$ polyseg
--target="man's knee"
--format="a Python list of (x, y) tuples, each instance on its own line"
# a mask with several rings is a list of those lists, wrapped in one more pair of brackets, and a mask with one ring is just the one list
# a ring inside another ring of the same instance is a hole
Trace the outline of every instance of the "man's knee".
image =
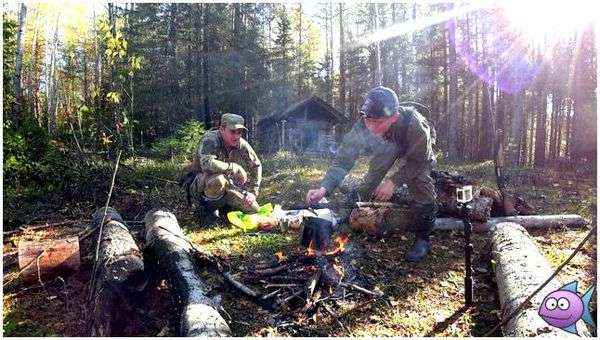
[(222, 175), (218, 175), (208, 176), (206, 179), (203, 191), (203, 195), (210, 200), (214, 200), (219, 199), (223, 197), (227, 191), (227, 180), (225, 176), (221, 174)]
[(249, 206), (245, 206), (244, 201), (245, 194), (236, 190), (228, 189), (224, 199), (227, 205), (236, 210), (239, 210), (245, 213), (257, 213), (259, 210), (259, 204), (255, 201)]

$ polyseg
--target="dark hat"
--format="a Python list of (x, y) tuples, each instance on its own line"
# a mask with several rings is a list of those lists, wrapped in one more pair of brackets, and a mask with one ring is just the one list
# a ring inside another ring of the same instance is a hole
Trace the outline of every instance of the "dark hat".
[(243, 129), (248, 130), (244, 125), (244, 118), (241, 116), (236, 114), (230, 113), (226, 113), (221, 116), (221, 126), (227, 128), (235, 130), (239, 129)]
[(379, 86), (372, 89), (368, 92), (364, 103), (361, 108), (360, 113), (370, 118), (386, 118), (391, 116), (396, 113), (399, 106), (399, 101), (397, 95), (392, 89), (383, 86)]

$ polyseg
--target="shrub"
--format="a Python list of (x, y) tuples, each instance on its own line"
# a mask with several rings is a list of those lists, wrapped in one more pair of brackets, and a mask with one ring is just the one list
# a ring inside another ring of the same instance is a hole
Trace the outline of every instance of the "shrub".
[(175, 135), (161, 139), (152, 146), (152, 151), (155, 156), (163, 158), (168, 157), (180, 160), (186, 159), (192, 155), (198, 144), (201, 138), (206, 131), (204, 124), (196, 120), (190, 119), (183, 123), (176, 131)]
[(304, 166), (310, 164), (306, 156), (305, 156), (287, 151), (281, 151), (281, 150), (264, 159), (261, 159), (263, 167), (263, 173), (273, 173), (281, 171), (283, 169), (288, 169), (299, 168)]
[(52, 171), (48, 164), (49, 159), (60, 157), (60, 152), (50, 141), (47, 132), (42, 128), (38, 127), (35, 123), (28, 121), (21, 127), (16, 129), (5, 124), (4, 133), (4, 144), (3, 148), (4, 154), (3, 164), (4, 168), (4, 185), (9, 188), (14, 188), (20, 185), (26, 185), (30, 182), (42, 183), (51, 175)]

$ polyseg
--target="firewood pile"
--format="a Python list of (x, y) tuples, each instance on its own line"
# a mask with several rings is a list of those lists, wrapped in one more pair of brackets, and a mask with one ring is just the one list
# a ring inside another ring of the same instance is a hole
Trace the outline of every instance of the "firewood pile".
[(346, 235), (338, 235), (329, 249), (317, 250), (313, 241), (308, 248), (286, 254), (279, 252), (267, 259), (263, 259), (252, 264), (248, 264), (224, 274), (227, 281), (234, 287), (260, 305), (270, 310), (280, 312), (289, 320), (295, 317), (300, 322), (325, 318), (337, 319), (357, 308), (372, 302), (383, 295), (380, 291), (369, 289), (367, 281), (353, 266), (353, 260), (360, 255), (360, 249), (349, 241)]

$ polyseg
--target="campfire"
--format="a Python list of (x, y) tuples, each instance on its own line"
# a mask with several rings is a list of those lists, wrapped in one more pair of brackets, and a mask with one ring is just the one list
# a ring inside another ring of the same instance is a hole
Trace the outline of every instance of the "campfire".
[[(314, 230), (303, 234), (302, 244), (309, 244), (287, 252), (280, 251), (236, 273), (231, 272), (226, 277), (231, 284), (262, 306), (288, 316), (296, 316), (298, 321), (316, 320), (323, 317), (336, 319), (356, 308), (364, 306), (382, 296), (381, 292), (368, 289), (367, 280), (352, 266), (352, 260), (360, 257), (360, 249), (352, 243), (347, 235), (339, 234), (330, 240), (329, 232), (321, 233)], [(305, 235), (311, 235), (308, 240)]]

